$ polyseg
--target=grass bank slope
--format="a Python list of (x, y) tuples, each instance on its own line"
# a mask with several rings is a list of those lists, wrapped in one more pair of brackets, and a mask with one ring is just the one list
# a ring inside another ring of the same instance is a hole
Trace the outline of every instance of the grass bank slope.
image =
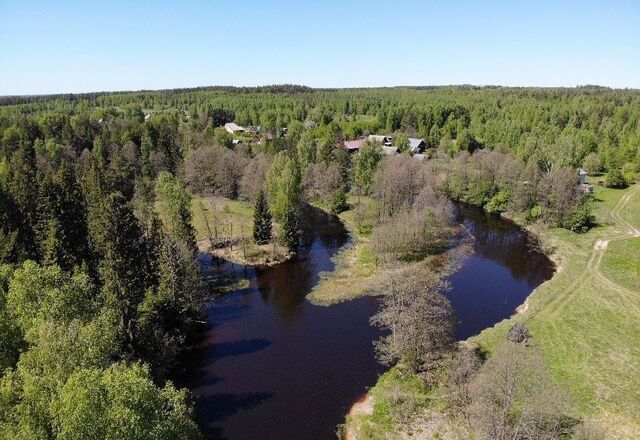
[(540, 286), (530, 297), (525, 312), (486, 330), (473, 339), (486, 349), (491, 350), (501, 341), (512, 324), (517, 321), (525, 322), (548, 364), (553, 376), (570, 390), (576, 400), (578, 412), (585, 417), (594, 419), (613, 438), (640, 438), (640, 287), (638, 283), (638, 263), (640, 259), (640, 185), (635, 185), (624, 190), (607, 189), (598, 194), (595, 213), (600, 226), (584, 234), (576, 234), (560, 229), (548, 229), (541, 233), (542, 243), (558, 263), (558, 273), (549, 281)]

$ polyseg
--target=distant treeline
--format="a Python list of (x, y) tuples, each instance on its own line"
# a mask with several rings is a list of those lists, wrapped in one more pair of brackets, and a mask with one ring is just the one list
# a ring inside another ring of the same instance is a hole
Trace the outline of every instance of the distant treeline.
[(162, 93), (166, 95), (171, 95), (185, 93), (208, 91), (220, 91), (234, 93), (300, 93), (314, 91), (310, 87), (299, 85), (284, 84), (280, 85), (273, 85), (250, 87), (222, 86), (207, 86), (188, 88), (164, 89), (155, 91), (151, 90), (127, 91), (114, 91), (79, 93), (36, 95), (12, 95), (0, 97), (0, 106), (22, 104), (55, 100), (68, 100), (72, 101), (84, 99), (91, 100), (104, 95), (113, 95), (135, 93)]

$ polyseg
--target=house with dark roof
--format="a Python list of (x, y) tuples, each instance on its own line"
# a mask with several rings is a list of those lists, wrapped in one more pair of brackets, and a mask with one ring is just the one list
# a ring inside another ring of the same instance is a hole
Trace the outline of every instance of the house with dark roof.
[(587, 171), (581, 168), (578, 168), (577, 173), (578, 171), (579, 181), (579, 182), (581, 185), (586, 184), (586, 178), (588, 174)]
[(426, 148), (426, 144), (423, 139), (419, 138), (408, 138), (408, 145), (409, 151), (415, 154), (418, 153), (422, 153)]

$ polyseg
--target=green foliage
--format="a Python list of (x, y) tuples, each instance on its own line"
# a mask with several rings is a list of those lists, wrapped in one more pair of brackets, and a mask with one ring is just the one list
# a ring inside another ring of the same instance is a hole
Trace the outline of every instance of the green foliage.
[(624, 176), (627, 183), (628, 184), (635, 181), (639, 170), (639, 166), (632, 163), (628, 162), (623, 165), (622, 170)]
[(393, 145), (399, 149), (403, 153), (407, 151), (409, 142), (408, 136), (404, 133), (398, 133), (393, 140)]
[(355, 426), (359, 435), (366, 439), (377, 439), (391, 437), (419, 414), (419, 409), (423, 408), (428, 405), (429, 389), (423, 384), (418, 375), (411, 373), (398, 364), (381, 376), (374, 387), (367, 394), (372, 399), (373, 407), (371, 414), (359, 415), (348, 419), (348, 425)]
[(266, 186), (270, 209), (273, 216), (276, 221), (283, 222), (287, 214), (297, 209), (300, 201), (301, 189), (301, 177), (299, 168), (295, 160), (290, 158), (282, 152), (276, 156), (267, 178)]
[(155, 286), (146, 290), (144, 297), (138, 306), (135, 335), (135, 351), (142, 359), (150, 364), (155, 377), (165, 377), (179, 366), (179, 358), (187, 347), (186, 341), (194, 321), (199, 314), (203, 298), (203, 292), (198, 265), (189, 252), (185, 252), (180, 246), (169, 237), (162, 236), (157, 237), (159, 252), (154, 269), (157, 281)]
[(119, 317), (128, 339), (128, 343), (132, 343), (134, 322), (137, 315), (137, 306), (144, 294), (147, 275), (140, 267), (141, 261), (144, 257), (141, 239), (142, 231), (130, 205), (120, 193), (114, 193), (108, 197), (103, 215), (102, 225), (105, 229), (104, 257), (100, 263), (100, 273), (102, 281), (102, 294), (108, 306), (114, 310)]
[(33, 148), (27, 146), (23, 146), (12, 156), (7, 173), (6, 191), (16, 209), (19, 216), (17, 219), (18, 233), (18, 239), (21, 246), (19, 250), (23, 258), (33, 258), (37, 256), (37, 250), (33, 239), (37, 213), (37, 209), (36, 198), (32, 189), (36, 180), (35, 158)]
[(253, 238), (255, 243), (259, 245), (264, 245), (271, 241), (272, 233), (272, 219), (268, 204), (264, 190), (261, 190), (258, 194), (256, 201), (254, 210), (253, 231)]
[(468, 130), (464, 129), (459, 135), (456, 140), (456, 146), (459, 151), (465, 151), (469, 153), (472, 153), (479, 148), (481, 148), (481, 145)]
[(363, 195), (369, 195), (371, 191), (371, 187), (375, 171), (379, 161), (382, 159), (382, 155), (379, 146), (372, 142), (367, 141), (354, 160), (355, 169), (354, 170), (354, 181)]
[(281, 223), (282, 230), (282, 234), (281, 238), (282, 242), (289, 250), (294, 251), (296, 250), (301, 238), (301, 231), (299, 221), (300, 218), (299, 209), (291, 209), (286, 212), (284, 218)]
[(525, 214), (525, 220), (528, 222), (533, 222), (538, 219), (542, 216), (542, 209), (539, 205), (535, 205), (535, 206), (528, 210)]
[(491, 199), (485, 206), (485, 210), (490, 213), (500, 213), (505, 212), (508, 208), (511, 195), (509, 190), (502, 190), (495, 194)]
[(174, 239), (190, 249), (195, 253), (197, 248), (196, 246), (195, 231), (192, 225), (191, 202), (191, 198), (181, 184), (168, 171), (164, 171), (159, 174), (156, 184), (156, 194), (158, 201), (158, 205), (163, 223), (167, 233)]
[(6, 307), (8, 290), (13, 271), (10, 265), (4, 264), (0, 266), (0, 373), (5, 370), (14, 366), (18, 359), (19, 354), (24, 345), (22, 341), (22, 333), (14, 318), (9, 313)]
[(298, 142), (296, 147), (297, 151), (297, 155), (301, 168), (304, 169), (310, 164), (316, 162), (317, 144), (315, 138), (308, 135), (306, 131)]
[(591, 153), (585, 157), (582, 164), (583, 168), (590, 174), (594, 174), (598, 173), (602, 171), (601, 158), (597, 153)]
[(68, 165), (62, 164), (55, 175), (47, 174), (42, 180), (39, 186), (36, 230), (41, 257), (43, 262), (60, 266), (63, 270), (70, 270), (88, 261), (90, 257), (87, 235), (86, 215), (80, 187), (73, 171)]
[(221, 147), (226, 148), (231, 148), (233, 139), (232, 135), (222, 128), (220, 128), (215, 130), (215, 134), (214, 136), (216, 144)]
[(341, 189), (335, 192), (332, 194), (330, 210), (333, 214), (338, 214), (348, 209), (347, 196), (346, 192)]
[(583, 201), (576, 206), (563, 222), (562, 226), (567, 229), (574, 232), (584, 232), (594, 224), (594, 217), (592, 213), (590, 198), (586, 197)]
[(196, 425), (190, 418), (191, 414), (186, 401), (186, 393), (175, 389), (171, 384), (159, 389), (152, 381), (147, 370), (139, 365), (117, 364), (104, 371), (87, 369), (79, 370), (70, 376), (52, 405), (53, 419), (53, 430), (59, 440), (82, 440), (92, 438), (96, 439), (131, 440), (197, 439), (201, 438)]
[[(380, 150), (366, 145), (356, 157), (335, 146), (343, 140), (382, 132), (399, 134), (395, 140), (402, 148), (406, 132), (420, 137), (458, 160), (434, 171), (448, 171), (448, 195), (498, 213), (508, 208), (525, 213), (527, 220), (540, 219), (578, 232), (590, 224), (589, 206), (575, 190), (575, 167), (581, 165), (592, 173), (609, 168), (608, 185), (619, 187), (632, 182), (640, 166), (639, 134), (640, 96), (637, 91), (587, 87), (554, 89), (471, 87), (317, 90), (292, 85), (245, 89), (221, 88), (50, 97), (0, 97), (0, 260), (17, 266), (16, 278), (4, 267), (0, 305), (0, 369), (14, 368), (0, 378), (0, 438), (52, 438), (64, 431), (69, 438), (139, 435), (106, 427), (110, 414), (75, 412), (69, 403), (62, 419), (53, 421), (51, 403), (77, 368), (91, 372), (102, 397), (105, 370), (115, 358), (143, 359), (156, 380), (162, 379), (176, 362), (201, 301), (189, 196), (174, 175), (189, 177), (189, 167), (183, 161), (186, 151), (200, 167), (193, 170), (216, 191), (234, 196), (245, 183), (251, 201), (263, 185), (263, 168), (255, 166), (255, 152), (279, 153), (265, 185), (273, 216), (281, 224), (284, 241), (294, 250), (300, 238), (301, 173), (322, 162), (331, 181), (323, 201), (339, 212), (352, 181), (363, 194), (371, 194), (372, 179), (380, 159)], [(275, 140), (258, 145), (258, 138), (247, 134), (233, 151), (217, 147), (231, 147), (231, 136), (219, 127), (232, 119), (247, 125), (263, 125), (263, 133), (273, 132)], [(414, 180), (401, 185), (396, 174), (390, 172), (383, 189), (391, 199), (398, 192), (401, 203), (430, 195), (416, 194)], [(378, 220), (376, 213), (355, 213), (356, 228), (369, 231)], [(94, 420), (101, 431), (84, 432), (73, 420)], [(134, 412), (146, 410), (136, 405), (123, 419), (135, 424)], [(401, 224), (391, 230), (403, 244)], [(112, 404), (106, 399), (95, 403), (95, 408)], [(158, 208), (163, 227), (157, 223), (154, 207)], [(27, 258), (52, 267), (24, 263)], [(206, 167), (217, 163), (215, 173)], [(190, 153), (207, 151), (210, 156)]]
[(24, 332), (30, 331), (46, 320), (53, 320), (59, 322), (68, 323), (75, 318), (85, 322), (91, 319), (99, 306), (93, 287), (87, 275), (79, 273), (73, 275), (63, 272), (58, 266), (51, 266), (43, 268), (31, 261), (27, 261), (13, 273), (7, 297), (7, 309), (16, 322)]
[(609, 188), (625, 188), (628, 184), (624, 175), (622, 171), (618, 167), (613, 169), (609, 170), (605, 180), (605, 186)]

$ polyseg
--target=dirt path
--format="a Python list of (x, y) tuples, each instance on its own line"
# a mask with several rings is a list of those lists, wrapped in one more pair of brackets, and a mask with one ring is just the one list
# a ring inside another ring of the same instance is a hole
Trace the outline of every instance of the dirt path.
[(600, 269), (605, 254), (609, 244), (616, 241), (626, 240), (630, 238), (640, 237), (640, 231), (634, 226), (624, 219), (622, 213), (632, 196), (640, 193), (640, 185), (626, 194), (621, 198), (611, 212), (610, 217), (618, 228), (616, 232), (603, 236), (594, 243), (589, 260), (583, 271), (581, 272), (566, 290), (565, 295), (560, 296), (549, 304), (550, 309), (549, 318), (557, 316), (566, 304), (580, 292), (580, 288), (589, 278), (594, 278), (601, 282), (611, 289), (616, 291), (630, 300), (629, 306), (640, 309), (636, 302), (640, 292), (636, 292), (619, 285), (605, 276)]

